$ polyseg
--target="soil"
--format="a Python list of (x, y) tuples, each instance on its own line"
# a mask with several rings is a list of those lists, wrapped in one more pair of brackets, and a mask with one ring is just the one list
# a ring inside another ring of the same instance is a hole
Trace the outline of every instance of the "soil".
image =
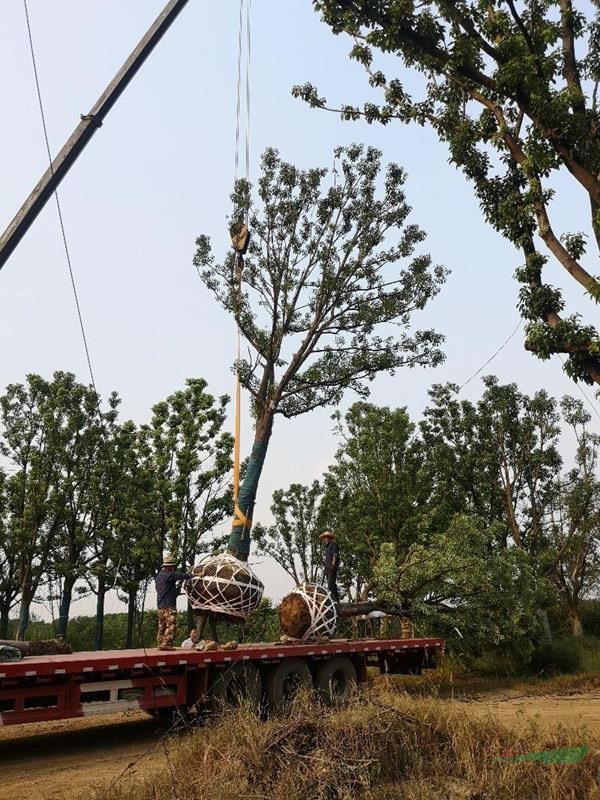
[(97, 717), (0, 727), (0, 800), (13, 800), (26, 795), (41, 800), (74, 800), (80, 797), (89, 797), (93, 788), (115, 778), (133, 762), (128, 774), (142, 773), (167, 766), (165, 750), (160, 738), (164, 732), (159, 723), (144, 712)]
[[(25, 788), (28, 796), (41, 800), (72, 800), (90, 796), (92, 788), (117, 778), (131, 764), (128, 774), (146, 775), (150, 772), (168, 768), (164, 747), (160, 738), (164, 731), (157, 722), (141, 711), (130, 714), (15, 726), (0, 728), (0, 800), (10, 800), (22, 796)], [(574, 741), (573, 746), (600, 741), (600, 692), (531, 696), (511, 690), (490, 692), (470, 700), (452, 700), (463, 708), (467, 704), (474, 714), (489, 715), (510, 726), (524, 726), (533, 718), (538, 724), (549, 727), (559, 723), (567, 727), (587, 727), (590, 741)]]

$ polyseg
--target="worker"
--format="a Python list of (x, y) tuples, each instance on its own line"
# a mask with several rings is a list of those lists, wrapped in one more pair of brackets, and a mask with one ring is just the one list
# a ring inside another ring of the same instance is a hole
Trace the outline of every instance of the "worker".
[(339, 595), (337, 587), (337, 576), (339, 564), (339, 547), (335, 539), (335, 534), (330, 531), (324, 531), (319, 538), (326, 546), (324, 557), (324, 573), (327, 580), (327, 586), (337, 605), (339, 602)]
[(188, 638), (183, 641), (181, 645), (181, 649), (194, 649), (198, 641), (198, 633), (196, 627), (195, 629), (190, 630)]
[(176, 603), (182, 581), (192, 578), (191, 574), (175, 572), (176, 561), (172, 556), (166, 555), (163, 560), (162, 568), (156, 576), (155, 583), (157, 598), (158, 620), (157, 647), (161, 650), (174, 650), (173, 641), (175, 636), (177, 624), (177, 614)]

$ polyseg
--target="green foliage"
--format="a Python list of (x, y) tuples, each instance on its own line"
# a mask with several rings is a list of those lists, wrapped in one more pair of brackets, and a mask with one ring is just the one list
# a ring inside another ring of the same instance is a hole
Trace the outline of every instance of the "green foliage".
[[(555, 353), (567, 354), (567, 373), (575, 380), (600, 383), (600, 362), (597, 349), (598, 333), (594, 325), (583, 324), (575, 313), (561, 318), (562, 292), (544, 282), (543, 271), (546, 259), (537, 252), (536, 234), (568, 277), (578, 282), (595, 305), (600, 295), (600, 282), (584, 267), (585, 233), (555, 232), (549, 212), (558, 170), (567, 177), (590, 208), (589, 226), (598, 244), (600, 240), (599, 208), (600, 200), (600, 142), (597, 105), (600, 15), (597, 2), (577, 9), (572, 2), (461, 2), (438, 1), (385, 3), (314, 0), (314, 7), (335, 34), (345, 33), (354, 42), (349, 56), (364, 66), (371, 86), (381, 89), (381, 102), (331, 108), (311, 83), (294, 87), (293, 93), (313, 107), (336, 112), (345, 120), (365, 119), (369, 123), (387, 124), (392, 120), (431, 126), (449, 153), (451, 162), (461, 169), (472, 185), (485, 221), (521, 251), (527, 260), (536, 259), (538, 269), (517, 274), (523, 285), (520, 305), (523, 316), (528, 322), (526, 347), (544, 359)], [(406, 72), (420, 73), (414, 97), (405, 89)], [(385, 73), (377, 67), (381, 56), (388, 68)]]
[(285, 491), (277, 489), (273, 494), (273, 503), (270, 509), (276, 522), (267, 528), (259, 523), (254, 526), (253, 537), (259, 554), (272, 557), (297, 584), (305, 581), (313, 583), (317, 581), (322, 569), (321, 549), (318, 536), (324, 529), (321, 521), (320, 504), (323, 489), (316, 480), (310, 487), (293, 484)]
[(583, 661), (582, 648), (580, 642), (571, 638), (567, 638), (550, 642), (539, 644), (532, 654), (529, 669), (535, 674), (558, 674), (575, 673), (583, 670)]
[(462, 637), (460, 645), (464, 651), (478, 652), (487, 647), (500, 645), (522, 653), (539, 631), (535, 612), (543, 596), (543, 587), (527, 554), (518, 548), (493, 548), (498, 536), (493, 528), (486, 529), (477, 518), (457, 515), (446, 531), (424, 536), (407, 550), (397, 555), (392, 544), (382, 544), (380, 557), (373, 570), (375, 596), (390, 602), (399, 602), (419, 619), (426, 621), (428, 627), (453, 638)]
[[(227, 312), (233, 315), (249, 348), (250, 355), (235, 365), (242, 384), (252, 396), (256, 424), (255, 443), (240, 494), (240, 508), (250, 518), (275, 414), (290, 418), (319, 407), (338, 404), (347, 388), (366, 397), (370, 383), (379, 372), (393, 373), (402, 366), (438, 365), (443, 358), (440, 348), (442, 337), (433, 330), (412, 331), (413, 312), (423, 309), (444, 283), (446, 271), (417, 250), (426, 235), (416, 225), (406, 223), (410, 210), (404, 195), (405, 174), (397, 164), (389, 164), (382, 176), (381, 153), (375, 149), (354, 145), (336, 150), (340, 179), (334, 186), (326, 183), (326, 169), (301, 170), (282, 160), (277, 150), (269, 149), (263, 154), (256, 199), (248, 183), (240, 180), (234, 188), (232, 230), (247, 219), (252, 236), (243, 262), (232, 252), (221, 262), (215, 261), (208, 236), (199, 236), (194, 262), (204, 283)], [(237, 525), (228, 544), (231, 551), (246, 559), (249, 547), (249, 530), (241, 533)], [(389, 323), (396, 325), (396, 335), (389, 335)]]

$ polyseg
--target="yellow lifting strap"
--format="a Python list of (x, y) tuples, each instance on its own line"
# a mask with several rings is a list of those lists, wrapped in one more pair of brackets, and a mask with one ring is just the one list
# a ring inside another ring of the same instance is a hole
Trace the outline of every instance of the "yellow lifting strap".
[[(235, 404), (234, 443), (233, 486), (234, 514), (232, 522), (232, 527), (237, 527), (242, 526), (250, 530), (252, 522), (240, 509), (238, 503), (240, 476), (240, 445), (241, 423), (241, 385), (238, 371), (236, 371)], [(237, 338), (237, 362), (239, 363), (241, 356), (241, 335), (238, 327)]]

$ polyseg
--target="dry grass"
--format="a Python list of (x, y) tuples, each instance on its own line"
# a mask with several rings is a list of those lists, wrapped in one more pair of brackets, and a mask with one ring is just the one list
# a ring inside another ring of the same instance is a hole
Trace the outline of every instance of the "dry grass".
[(111, 796), (111, 800), (299, 800), (485, 800), (600, 800), (597, 775), (600, 764), (600, 751), (592, 750), (583, 763), (574, 765), (498, 762), (498, 757), (508, 750), (519, 754), (582, 744), (599, 745), (581, 730), (559, 728), (548, 733), (532, 724), (524, 733), (507, 729), (491, 718), (474, 718), (462, 705), (434, 698), (412, 696), (398, 686), (380, 684), (368, 687), (347, 709), (333, 713), (303, 699), (286, 718), (262, 722), (246, 711), (221, 717), (183, 738), (172, 748), (171, 769), (136, 781), (121, 780), (108, 794), (97, 793), (96, 798)]

